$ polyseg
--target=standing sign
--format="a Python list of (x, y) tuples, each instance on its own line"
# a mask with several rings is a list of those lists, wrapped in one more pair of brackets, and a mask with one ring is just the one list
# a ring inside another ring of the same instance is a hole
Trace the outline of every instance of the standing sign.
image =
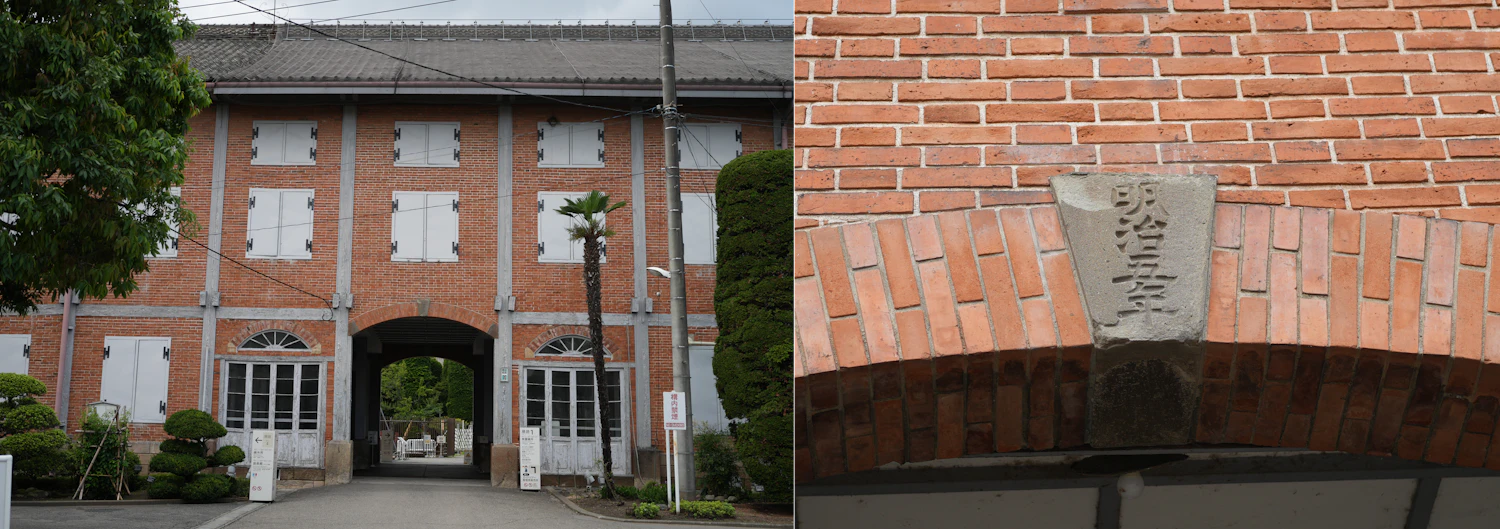
[(685, 415), (684, 392), (670, 391), (668, 392), (663, 392), (664, 410), (664, 428), (668, 430), (685, 430), (687, 427)]
[(0, 529), (10, 529), (11, 512), (12, 476), (14, 464), (13, 455), (0, 455)]
[(272, 430), (253, 430), (252, 435), (252, 444), (250, 456), (250, 500), (258, 502), (274, 502), (276, 485), (276, 432)]
[(541, 460), (539, 439), (540, 435), (538, 427), (521, 427), (519, 431), (519, 441), (520, 489), (525, 490), (540, 490), (541, 477), (540, 472), (540, 464)]

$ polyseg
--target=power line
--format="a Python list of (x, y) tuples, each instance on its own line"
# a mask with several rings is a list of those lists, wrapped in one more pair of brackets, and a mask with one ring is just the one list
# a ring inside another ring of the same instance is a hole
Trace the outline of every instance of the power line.
[(170, 230), (179, 237), (187, 240), (201, 247), (217, 256), (267, 279), (317, 299), (327, 304), (331, 307), (333, 303), (331, 299), (327, 299), (273, 277), (222, 253), (194, 239), (183, 234), (175, 229)]
[(391, 59), (462, 80), (473, 82), (481, 85), (506, 91), (521, 95), (534, 97), (555, 102), (588, 108), (605, 110), (615, 112), (629, 112), (628, 110), (576, 102), (554, 97), (528, 93), (523, 91), (455, 74), (392, 55), (358, 43), (338, 38), (314, 27), (299, 23), (278, 15), (250, 5), (241, 0), (233, 0), (238, 3), (262, 13), (268, 14), (285, 22), (319, 34), (327, 38), (346, 43)]
[[(192, 19), (194, 22), (198, 22), (206, 20), (236, 16), (251, 14), (255, 14), (254, 10), (249, 12), (245, 12), (221, 15)], [(339, 0), (320, 0), (320, 1), (280, 7), (279, 9), (286, 9), (306, 6), (333, 2)]]
[(225, 4), (235, 3), (235, 0), (224, 0), (226, 1), (221, 1), (201, 4), (197, 4), (189, 6), (179, 6), (178, 9), (188, 9), (202, 7)]
[(440, 1), (386, 10), (335, 18), (312, 21), (313, 24), (330, 21), (334, 21), (371, 15), (416, 8), (452, 2), (453, 0), (443, 0)]

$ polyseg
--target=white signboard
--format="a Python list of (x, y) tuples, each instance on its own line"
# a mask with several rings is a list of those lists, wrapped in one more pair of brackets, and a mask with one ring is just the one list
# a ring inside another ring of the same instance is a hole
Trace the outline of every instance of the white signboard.
[(250, 501), (269, 502), (274, 501), (276, 485), (276, 432), (272, 430), (253, 430), (252, 435), (252, 442), (250, 454)]
[(534, 427), (521, 427), (519, 431), (519, 443), (520, 486), (521, 490), (541, 490), (541, 482), (540, 465), (541, 461), (540, 446), (540, 428)]
[(12, 455), (0, 455), (0, 529), (10, 529), (11, 512), (12, 476), (14, 463)]
[(684, 392), (670, 391), (668, 392), (663, 392), (664, 428), (668, 430), (687, 430), (687, 425)]

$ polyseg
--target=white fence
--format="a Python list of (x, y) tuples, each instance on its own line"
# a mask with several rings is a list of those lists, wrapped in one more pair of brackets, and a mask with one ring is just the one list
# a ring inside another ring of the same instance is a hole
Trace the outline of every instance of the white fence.
[(459, 452), (472, 451), (473, 447), (473, 424), (458, 427), (454, 429), (455, 450)]

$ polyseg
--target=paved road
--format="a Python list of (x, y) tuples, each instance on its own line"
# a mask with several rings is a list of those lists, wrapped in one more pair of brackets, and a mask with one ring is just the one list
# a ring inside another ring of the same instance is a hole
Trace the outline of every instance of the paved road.
[(16, 506), (12, 508), (12, 529), (113, 529), (136, 528), (192, 529), (244, 504), (238, 502), (199, 505), (177, 504), (162, 504), (115, 506)]
[(338, 528), (429, 528), (534, 527), (552, 529), (689, 529), (702, 526), (613, 522), (580, 515), (546, 493), (491, 488), (487, 481), (465, 480), (360, 477), (348, 485), (304, 489), (252, 512), (230, 525), (227, 529)]

